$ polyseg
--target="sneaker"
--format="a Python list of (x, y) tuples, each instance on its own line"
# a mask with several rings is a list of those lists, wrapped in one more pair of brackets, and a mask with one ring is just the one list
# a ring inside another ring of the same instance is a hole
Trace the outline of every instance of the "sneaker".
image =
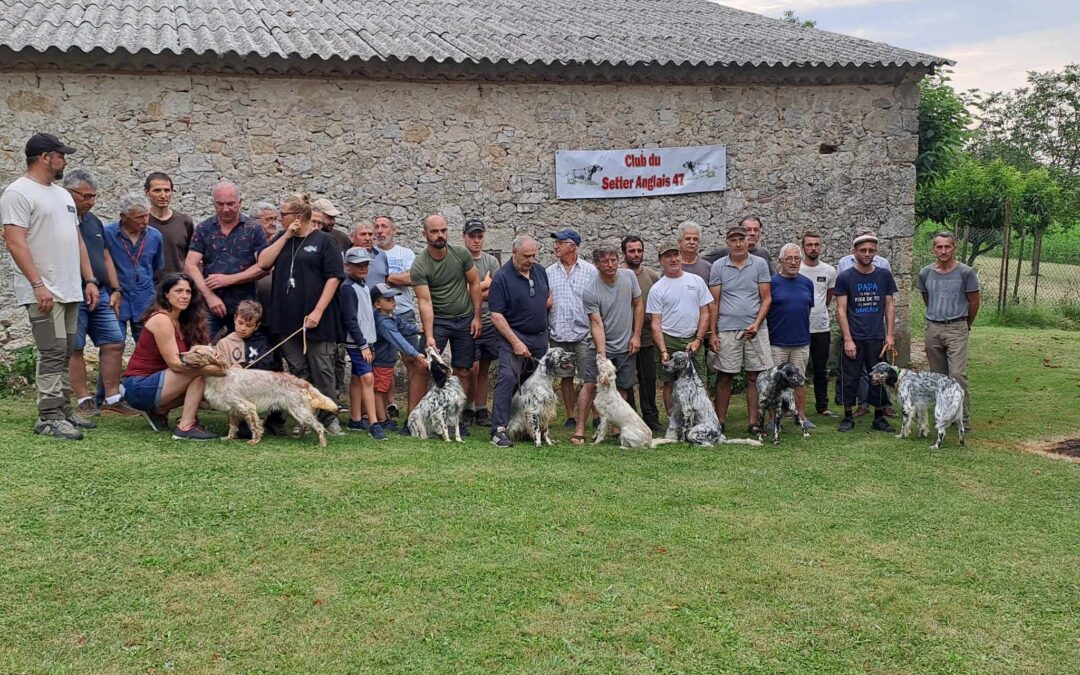
[(182, 440), (205, 441), (220, 439), (220, 435), (205, 430), (201, 425), (195, 424), (189, 430), (184, 430), (177, 426), (173, 431), (172, 438), (176, 440)]
[(855, 427), (855, 420), (851, 417), (844, 417), (841, 421), (838, 426), (838, 432), (848, 432), (852, 431)]
[(75, 412), (87, 418), (99, 415), (101, 411), (98, 407), (93, 398), (89, 398), (78, 403)]
[(344, 436), (339, 420), (335, 417), (327, 424), (325, 426), (327, 434), (331, 436)]
[(391, 403), (387, 407), (386, 411), (388, 416), (392, 418), (397, 418), (399, 415), (399, 410), (396, 404)]
[(807, 418), (802, 425), (802, 429), (807, 431), (816, 428), (816, 425)]
[(346, 425), (346, 429), (350, 431), (364, 431), (368, 430), (372, 426), (367, 421), (363, 420), (356, 421), (350, 419)]
[(396, 420), (388, 419), (377, 423), (381, 428), (386, 431), (391, 431), (391, 432), (399, 430), (399, 426)]
[(568, 417), (563, 426), (566, 429), (572, 429), (576, 428), (577, 423), (576, 418), (572, 417)]
[(895, 430), (884, 416), (878, 416), (872, 421), (871, 430), (893, 433), (895, 432)]
[(464, 422), (459, 422), (459, 432), (462, 437), (471, 436), (467, 426)]
[(838, 417), (837, 413), (836, 413), (831, 410), (826, 408), (827, 409), (818, 410), (817, 413), (822, 416), (831, 418)]
[(97, 427), (97, 424), (93, 421), (76, 413), (72, 413), (67, 419), (67, 421), (77, 428), (82, 429), (92, 429)]
[(405, 424), (401, 425), (399, 432), (400, 436), (411, 436), (411, 432), (409, 428), (407, 421)]
[(865, 415), (869, 412), (869, 407), (865, 404), (860, 404), (856, 410), (853, 414), (853, 417), (859, 417)]
[(67, 420), (64, 419), (60, 420), (38, 420), (34, 428), (33, 433), (41, 435), (50, 436), (54, 438), (68, 440), (81, 440), (83, 436), (82, 432)]
[(501, 448), (512, 447), (513, 443), (509, 438), (506, 432), (506, 427), (498, 427), (492, 435), (491, 442), (494, 445)]
[(120, 401), (111, 404), (107, 403), (101, 406), (98, 410), (103, 413), (113, 414), (118, 416), (129, 417), (137, 416), (141, 413), (128, 405), (122, 398)]
[(369, 425), (369, 432), (372, 437), (376, 440), (380, 441), (384, 441), (388, 440), (388, 436), (379, 423)]
[(475, 411), (470, 409), (464, 409), (461, 414), (460, 419), (460, 423), (463, 425), (469, 425), (475, 423)]
[(485, 408), (480, 408), (475, 411), (474, 418), (474, 424), (477, 426), (486, 427), (490, 427), (491, 422), (488, 410)]
[(155, 411), (139, 411), (147, 421), (154, 432), (164, 432), (169, 430), (168, 416), (159, 414)]

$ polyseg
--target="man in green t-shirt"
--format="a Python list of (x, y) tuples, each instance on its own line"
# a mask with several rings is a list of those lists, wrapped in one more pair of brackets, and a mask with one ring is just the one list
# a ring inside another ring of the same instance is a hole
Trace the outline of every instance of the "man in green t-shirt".
[(463, 247), (448, 244), (448, 227), (445, 218), (434, 213), (424, 219), (424, 237), (428, 245), (416, 258), (410, 269), (411, 279), (418, 302), (423, 331), (428, 345), (441, 351), (449, 341), (451, 348), (451, 363), (455, 375), (459, 377), (468, 397), (470, 393), (470, 376), (475, 354), (475, 339), (482, 331), (482, 294), (480, 280), (471, 253)]

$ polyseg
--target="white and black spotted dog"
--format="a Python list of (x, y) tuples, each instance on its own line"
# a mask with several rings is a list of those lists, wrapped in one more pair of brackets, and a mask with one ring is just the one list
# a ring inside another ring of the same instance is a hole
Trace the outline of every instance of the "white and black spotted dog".
[(805, 438), (810, 437), (806, 418), (799, 415), (795, 401), (795, 388), (805, 385), (805, 377), (796, 366), (790, 363), (786, 363), (761, 372), (757, 377), (759, 412), (757, 424), (759, 430), (758, 439), (763, 441), (766, 429), (766, 413), (770, 416), (769, 426), (774, 444), (779, 444), (782, 422), (785, 416), (794, 413)]
[(727, 439), (724, 434), (712, 402), (686, 351), (677, 351), (669, 355), (669, 360), (661, 365), (665, 371), (676, 376), (672, 393), (673, 408), (669, 413), (669, 425), (664, 438), (684, 441), (693, 444), (709, 447), (720, 444), (743, 444), (760, 446), (761, 442), (755, 439)]
[(928, 417), (928, 407), (932, 402), (935, 414), (936, 440), (930, 449), (940, 449), (949, 426), (955, 424), (958, 430), (960, 446), (965, 444), (965, 429), (963, 425), (963, 404), (965, 394), (961, 385), (950, 376), (929, 372), (918, 372), (893, 366), (886, 362), (879, 362), (870, 370), (870, 377), (874, 384), (887, 387), (893, 400), (899, 400), (902, 407), (903, 424), (898, 438), (909, 437), (912, 418), (918, 419), (920, 438), (929, 436)]
[(555, 347), (550, 349), (538, 360), (536, 369), (522, 384), (512, 398), (510, 418), (507, 429), (508, 436), (515, 440), (533, 439), (537, 448), (545, 442), (549, 445), (553, 445), (549, 432), (550, 425), (557, 415), (558, 398), (554, 390), (553, 379), (571, 376), (574, 371), (574, 356), (565, 350)]
[(410, 435), (424, 439), (440, 436), (449, 443), (451, 432), (457, 442), (462, 442), (460, 431), (460, 417), (466, 403), (466, 396), (460, 381), (435, 349), (428, 347), (425, 351), (429, 363), (432, 385), (413, 411), (409, 413), (408, 424)]

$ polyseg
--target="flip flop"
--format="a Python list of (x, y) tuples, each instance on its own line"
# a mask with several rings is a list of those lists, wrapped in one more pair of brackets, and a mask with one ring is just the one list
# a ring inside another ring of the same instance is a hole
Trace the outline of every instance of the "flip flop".
[(585, 437), (581, 435), (573, 435), (570, 440), (573, 445), (583, 445), (585, 442)]

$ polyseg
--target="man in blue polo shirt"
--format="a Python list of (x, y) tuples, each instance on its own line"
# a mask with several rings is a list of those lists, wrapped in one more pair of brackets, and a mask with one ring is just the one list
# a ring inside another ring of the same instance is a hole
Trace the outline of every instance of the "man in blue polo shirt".
[(492, 322), (499, 334), (499, 365), (498, 378), (493, 398), (493, 409), (491, 419), (492, 443), (499, 447), (510, 447), (512, 443), (505, 430), (509, 422), (512, 397), (527, 372), (527, 367), (536, 363), (547, 351), (548, 311), (550, 296), (547, 274), (543, 266), (537, 264), (538, 244), (532, 237), (521, 235), (512, 242), (512, 259), (497, 270), (493, 276), (488, 299)]
[[(802, 259), (802, 249), (794, 243), (788, 243), (781, 248), (779, 254), (780, 271), (771, 278), (771, 302), (767, 317), (770, 334), (771, 357), (775, 367), (791, 362), (805, 377), (811, 345), (810, 316), (815, 304), (815, 287), (811, 280), (800, 274)], [(808, 420), (805, 413), (806, 386), (795, 387), (795, 398), (797, 411), (805, 429), (814, 428), (813, 423)]]
[(121, 332), (126, 336), (129, 325), (133, 339), (137, 344), (142, 328), (142, 316), (155, 297), (155, 274), (164, 268), (164, 241), (160, 232), (149, 225), (149, 201), (143, 194), (131, 193), (121, 199), (119, 205), (119, 221), (105, 226), (105, 239), (116, 270), (122, 293), (121, 307), (118, 316)]

